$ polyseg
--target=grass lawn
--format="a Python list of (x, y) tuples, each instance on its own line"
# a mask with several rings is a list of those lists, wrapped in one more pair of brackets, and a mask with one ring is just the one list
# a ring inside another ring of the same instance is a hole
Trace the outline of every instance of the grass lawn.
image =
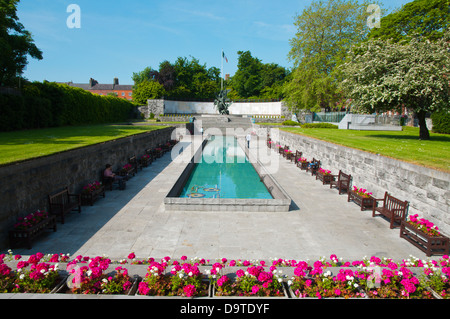
[(0, 132), (0, 165), (21, 161), (29, 159), (53, 154), (68, 150), (86, 146), (137, 134), (164, 128), (166, 126), (152, 126), (148, 125), (144, 126), (118, 125), (94, 125), (90, 126), (64, 127), (10, 132)]
[(282, 130), (289, 132), (308, 136), (341, 145), (397, 159), (447, 172), (450, 172), (450, 135), (430, 133), (432, 139), (428, 141), (423, 141), (419, 140), (419, 128), (409, 127), (404, 127), (402, 132), (390, 131), (363, 131), (328, 129), (304, 129), (292, 127), (283, 127)]

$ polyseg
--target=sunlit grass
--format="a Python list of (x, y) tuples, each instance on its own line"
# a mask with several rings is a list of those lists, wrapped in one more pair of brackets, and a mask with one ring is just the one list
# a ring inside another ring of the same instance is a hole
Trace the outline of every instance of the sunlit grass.
[(450, 172), (450, 135), (431, 133), (431, 140), (425, 141), (419, 139), (419, 129), (411, 127), (403, 127), (403, 131), (363, 131), (328, 129), (305, 129), (293, 127), (284, 127), (280, 129), (293, 133), (304, 135), (341, 145), (354, 148), (373, 153), (440, 170)]
[(33, 158), (45, 156), (65, 151), (133, 135), (164, 128), (164, 126), (151, 126), (147, 125), (143, 126), (122, 125), (94, 125), (90, 126), (65, 127), (31, 130), (0, 133), (0, 165), (27, 160)]

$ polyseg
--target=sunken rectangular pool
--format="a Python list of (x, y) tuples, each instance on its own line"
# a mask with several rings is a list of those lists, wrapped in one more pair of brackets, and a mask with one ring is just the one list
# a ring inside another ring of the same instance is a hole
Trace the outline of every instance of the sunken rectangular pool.
[(237, 138), (233, 136), (209, 136), (203, 143), (191, 160), (165, 199), (166, 210), (173, 211), (228, 211), (277, 212), (288, 211), (291, 203), (291, 199), (271, 175), (266, 172), (262, 164), (250, 154), (249, 150), (238, 142)]

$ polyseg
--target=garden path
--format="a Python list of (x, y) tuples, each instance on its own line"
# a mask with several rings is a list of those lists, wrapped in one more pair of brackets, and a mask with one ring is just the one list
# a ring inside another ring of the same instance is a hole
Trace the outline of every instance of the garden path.
[[(399, 237), (399, 229), (391, 230), (387, 221), (380, 217), (372, 218), (371, 211), (362, 211), (355, 203), (347, 203), (347, 195), (338, 195), (337, 190), (331, 189), (274, 152), (265, 152), (275, 162), (279, 159), (279, 169), (272, 174), (293, 200), (291, 211), (285, 213), (263, 212), (165, 212), (164, 199), (183, 170), (186, 162), (193, 155), (188, 136), (181, 144), (185, 149), (174, 161), (168, 153), (140, 172), (128, 182), (126, 191), (108, 191), (105, 199), (102, 198), (91, 207), (84, 206), (81, 214), (76, 213), (68, 217), (64, 225), (58, 224), (58, 231), (46, 234), (35, 242), (31, 251), (21, 248), (13, 252), (25, 255), (37, 252), (48, 253), (69, 253), (73, 255), (95, 256), (104, 255), (116, 260), (124, 258), (133, 251), (139, 260), (149, 257), (160, 258), (167, 256), (178, 258), (186, 254), (189, 258), (198, 257), (212, 260), (216, 258), (241, 259), (260, 259), (283, 258), (301, 260), (312, 260), (333, 254), (348, 260), (354, 260), (372, 256), (392, 258), (399, 261), (413, 256), (420, 258), (426, 257), (421, 251)], [(250, 151), (266, 150), (265, 141), (253, 139)], [(195, 136), (193, 140), (194, 150), (201, 145), (201, 137)]]

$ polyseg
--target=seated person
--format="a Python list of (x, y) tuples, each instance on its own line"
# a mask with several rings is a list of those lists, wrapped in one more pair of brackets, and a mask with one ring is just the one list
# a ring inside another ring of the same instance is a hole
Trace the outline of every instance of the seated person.
[(119, 187), (123, 182), (124, 177), (116, 175), (117, 174), (113, 173), (111, 164), (106, 164), (106, 168), (104, 172), (104, 176), (106, 179), (110, 179), (113, 181), (119, 181)]

